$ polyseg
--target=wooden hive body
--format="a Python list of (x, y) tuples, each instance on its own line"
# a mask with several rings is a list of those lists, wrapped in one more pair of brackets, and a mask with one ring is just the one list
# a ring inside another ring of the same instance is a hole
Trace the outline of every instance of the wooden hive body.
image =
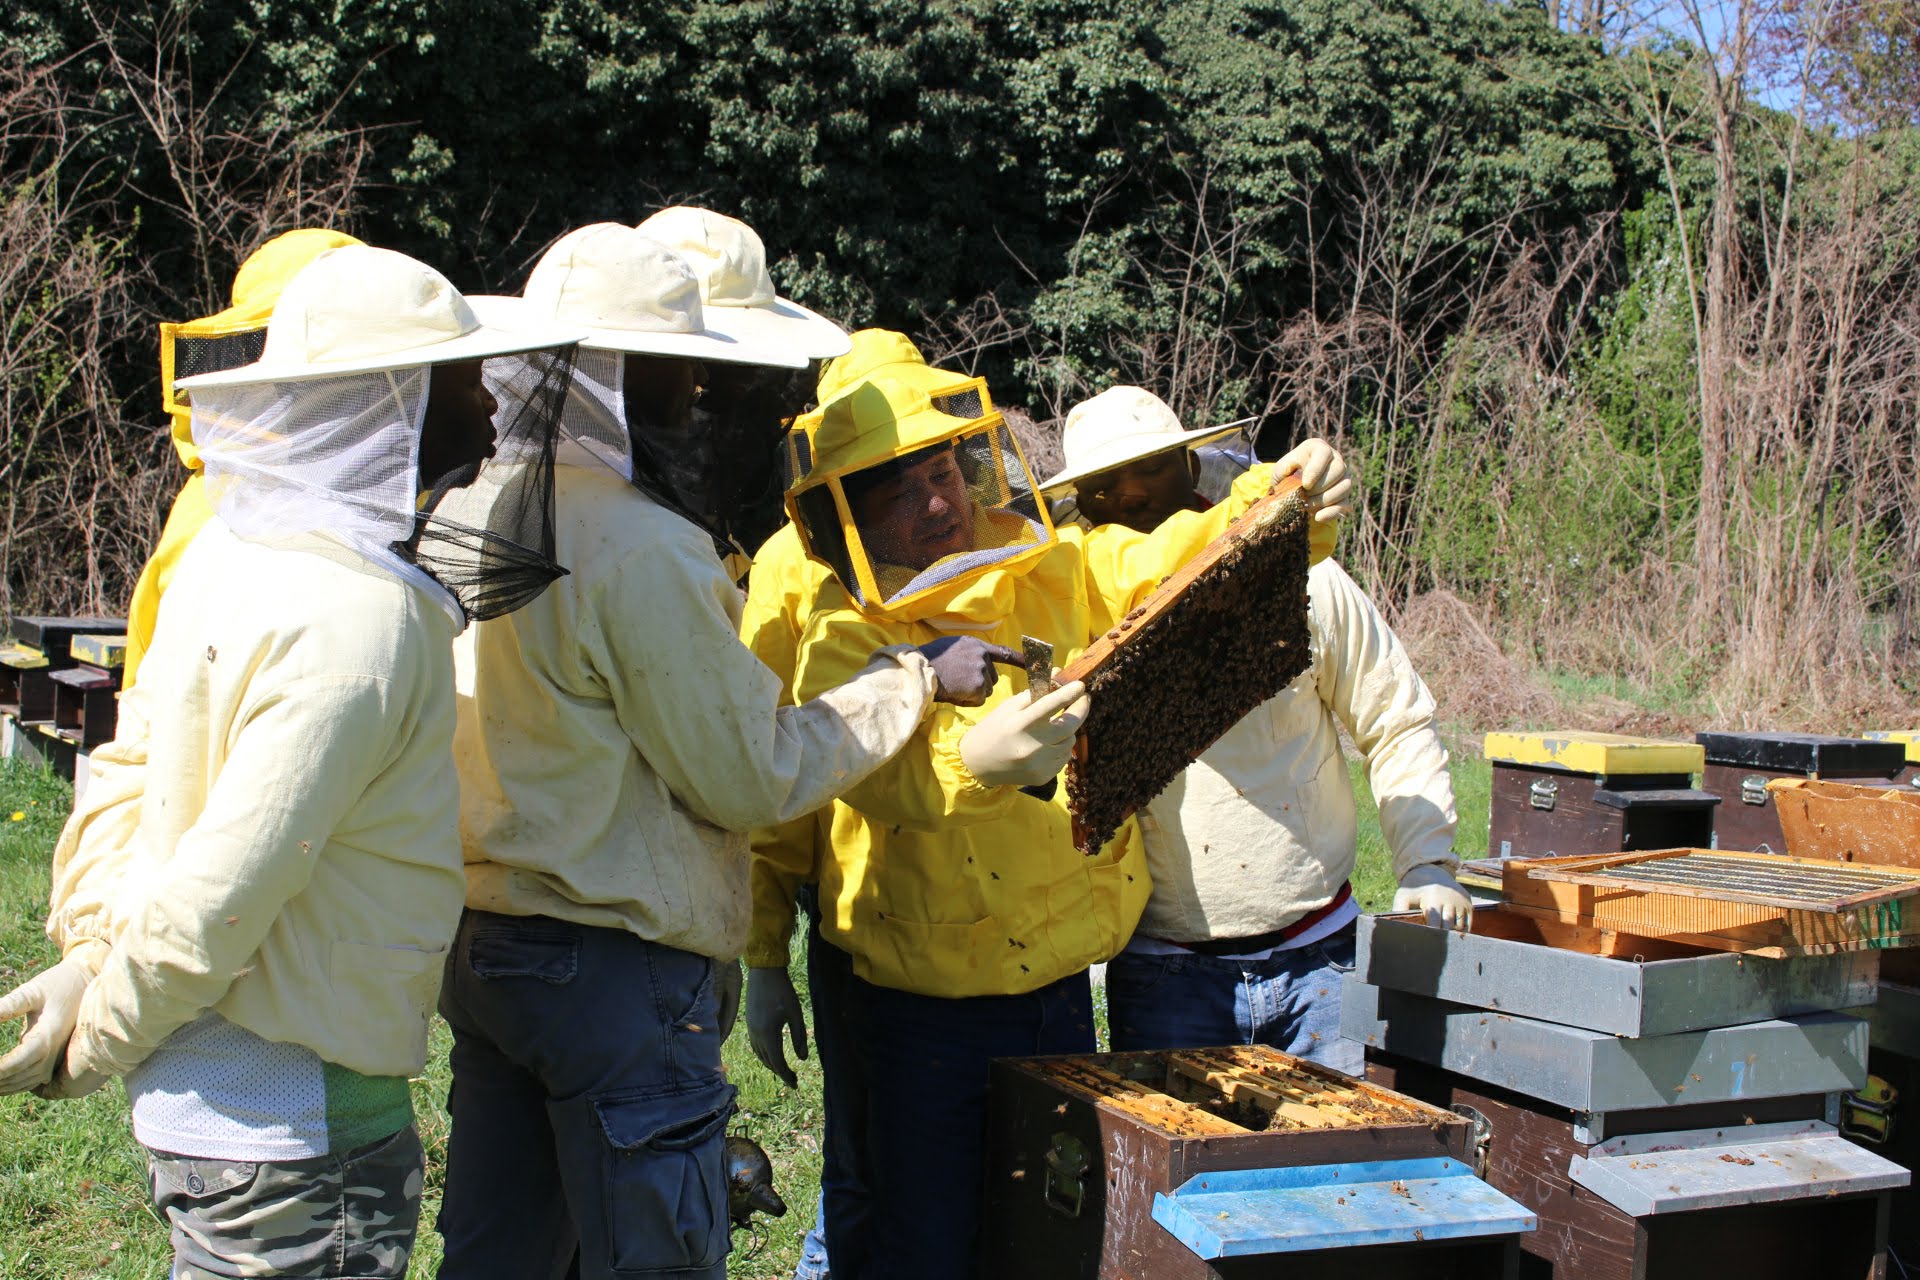
[(1460, 1117), (1261, 1046), (1000, 1060), (992, 1068), (982, 1274), (1000, 1280), (1222, 1280), (1263, 1277), (1310, 1280), (1363, 1274), (1383, 1280), (1448, 1280), (1507, 1275), (1512, 1237), (1416, 1246), (1380, 1246), (1204, 1261), (1189, 1251), (1152, 1219), (1155, 1193), (1171, 1191), (1197, 1175), (1225, 1171), (1423, 1157), (1470, 1158), (1470, 1125)]

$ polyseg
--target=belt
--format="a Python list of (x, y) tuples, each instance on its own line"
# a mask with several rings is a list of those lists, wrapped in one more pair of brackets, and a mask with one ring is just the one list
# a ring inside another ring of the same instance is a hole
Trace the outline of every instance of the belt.
[(1351, 899), (1351, 883), (1345, 883), (1328, 903), (1283, 928), (1248, 937), (1179, 941), (1164, 939), (1153, 939), (1202, 955), (1217, 957), (1248, 955), (1271, 949), (1299, 936), (1321, 923)]

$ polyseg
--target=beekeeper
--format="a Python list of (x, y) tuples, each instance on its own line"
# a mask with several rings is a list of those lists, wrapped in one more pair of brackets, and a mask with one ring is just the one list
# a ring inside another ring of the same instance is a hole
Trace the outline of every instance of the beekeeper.
[[(304, 1275), (404, 1276), (416, 1227), (424, 1159), (412, 1124), (408, 1078), (425, 1067), (428, 1023), (463, 892), (457, 845), (452, 640), (468, 619), (532, 596), (560, 573), (549, 547), (549, 472), (487, 486), (505, 504), (464, 502), (459, 483), (487, 479), (493, 456), (517, 461), (547, 453), (571, 355), (570, 334), (485, 326), (442, 275), (396, 252), (345, 246), (323, 253), (284, 288), (256, 362), (183, 380), (213, 515), (176, 566), (140, 682), (126, 696), (121, 722), (148, 741), (140, 825), (131, 842), (56, 862), (48, 931), (64, 959), (0, 1001), (0, 1017), (31, 1016), (34, 1028), (0, 1065), (0, 1088), (74, 1097), (124, 1075), (136, 1138), (147, 1147), (154, 1204), (171, 1223), (175, 1276)], [(542, 392), (501, 413), (481, 381), (483, 359), (530, 351)]]
[[(1091, 858), (1073, 849), (1065, 797), (1054, 784), (1087, 706), (1077, 682), (1032, 700), (1022, 673), (1002, 676), (985, 708), (939, 708), (910, 745), (833, 805), (829, 853), (819, 866), (820, 937), (850, 957), (846, 1025), (865, 1080), (873, 1210), (863, 1267), (834, 1255), (835, 1276), (974, 1277), (989, 1058), (1090, 1050), (1095, 1042), (1087, 965), (1115, 954), (1130, 935), (1149, 891), (1143, 850), (1131, 822)], [(937, 390), (880, 370), (806, 418), (809, 469), (789, 492), (789, 508), (807, 551), (833, 572), (807, 619), (796, 657), (795, 696), (803, 698), (846, 679), (872, 647), (966, 633), (1013, 645), (1024, 634), (1049, 640), (1066, 663), (1268, 489), (1273, 472), (1264, 466), (1239, 481), (1229, 503), (1172, 519), (1149, 537), (1118, 529), (1093, 537), (1053, 529), (1013, 437), (978, 381)], [(1307, 463), (1309, 500), (1337, 502), (1347, 485), (1332, 451), (1318, 444)]]
[[(824, 1083), (820, 1210), (802, 1243), (794, 1280), (827, 1280), (830, 1257), (845, 1258), (841, 1274), (859, 1275), (864, 1264), (869, 1176), (865, 1142), (865, 1087), (858, 1061), (846, 1045), (844, 988), (852, 970), (848, 953), (820, 939), (816, 880), (819, 855), (829, 842), (830, 809), (754, 833), (751, 875), (753, 923), (747, 946), (746, 1018), (754, 1055), (791, 1088), (798, 1083), (785, 1046), (804, 1059), (809, 1048), (805, 1017), (787, 966), (796, 905), (808, 921), (805, 949), (809, 994)], [(796, 527), (787, 521), (756, 552), (743, 613), (741, 636), (760, 659), (783, 680), (783, 697), (789, 698), (798, 645), (816, 595), (832, 577), (822, 563), (809, 558)], [(849, 352), (825, 364), (818, 385), (817, 400), (828, 404), (870, 374), (883, 372), (925, 388), (929, 395), (969, 392), (985, 397), (985, 387), (966, 374), (930, 368), (908, 337), (893, 330), (865, 329), (852, 334)], [(810, 443), (803, 432), (791, 436), (795, 460)], [(835, 1223), (831, 1255), (824, 1224)]]
[[(1308, 576), (1311, 665), (1292, 685), (1242, 720), (1148, 806), (1139, 821), (1154, 889), (1130, 942), (1106, 970), (1110, 1025), (1115, 1050), (1263, 1043), (1357, 1075), (1363, 1066), (1361, 1047), (1339, 1035), (1340, 979), (1354, 964), (1357, 905), (1350, 884), (1356, 857), (1356, 808), (1338, 736), (1343, 727), (1363, 755), (1397, 880), (1396, 911), (1424, 911), (1431, 923), (1463, 929), (1471, 917), (1470, 900), (1453, 877), (1456, 815), (1445, 750), (1433, 726), (1434, 701), (1380, 612), (1334, 559), (1315, 563)], [(1179, 512), (1204, 509), (1195, 450), (1232, 433), (1233, 427), (1186, 431), (1167, 404), (1141, 387), (1115, 386), (1071, 409), (1063, 431), (1064, 469), (1043, 483), (1047, 492), (1073, 491), (1083, 520), (1149, 532)]]
[(722, 1143), (733, 1096), (719, 1057), (749, 920), (748, 832), (809, 813), (870, 774), (914, 736), (938, 699), (979, 701), (994, 684), (990, 658), (1015, 656), (974, 639), (879, 645), (800, 707), (779, 707), (780, 681), (739, 641), (740, 598), (715, 549), (746, 495), (729, 473), (772, 465), (817, 333), (779, 327), (737, 335), (720, 329), (684, 259), (633, 227), (598, 223), (563, 236), (535, 266), (520, 299), (482, 300), (488, 312), (586, 329), (557, 472), (557, 545), (572, 574), (527, 610), (475, 629), (458, 659), (462, 692), (457, 739), (467, 900), (440, 1007), (454, 1033), (451, 1141), (442, 1214), (443, 1277), (560, 1277), (575, 1263), (583, 1280), (633, 1273), (718, 1278), (729, 1244)]

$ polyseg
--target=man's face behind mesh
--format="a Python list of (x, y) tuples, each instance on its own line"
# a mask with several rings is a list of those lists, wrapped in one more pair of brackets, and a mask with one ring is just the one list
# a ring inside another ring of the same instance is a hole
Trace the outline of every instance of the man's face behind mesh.
[(973, 550), (974, 509), (966, 477), (952, 448), (946, 448), (913, 462), (878, 481), (849, 494), (853, 517), (870, 559), (877, 564), (897, 565), (920, 572), (945, 557)]
[(469, 471), (494, 454), (496, 401), (483, 382), (483, 362), (476, 360), (435, 365), (432, 369), (421, 435), (419, 470), (423, 489), (435, 487), (446, 477), (463, 469)]

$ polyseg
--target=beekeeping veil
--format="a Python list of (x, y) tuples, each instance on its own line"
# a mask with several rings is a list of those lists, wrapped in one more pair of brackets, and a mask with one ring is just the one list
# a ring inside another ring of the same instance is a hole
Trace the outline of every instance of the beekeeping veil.
[(537, 263), (521, 298), (475, 298), (482, 315), (572, 326), (584, 332), (574, 387), (562, 419), (561, 463), (609, 467), (657, 502), (693, 521), (723, 545), (731, 544), (743, 513), (764, 494), (777, 493), (779, 442), (810, 394), (809, 359), (788, 343), (735, 339), (710, 328), (692, 269), (678, 253), (632, 227), (605, 222), (578, 229), (559, 240)]
[(1028, 566), (1055, 545), (1054, 530), (1017, 442), (992, 403), (984, 381), (904, 362), (871, 372), (802, 420), (794, 439), (806, 442), (787, 506), (811, 555), (827, 564), (864, 612), (894, 617), (943, 598), (987, 572)]
[(192, 440), (190, 411), (185, 397), (176, 392), (175, 380), (237, 367), (258, 360), (264, 347), (266, 326), (283, 288), (303, 268), (325, 250), (363, 243), (346, 233), (316, 228), (302, 228), (283, 233), (267, 241), (240, 265), (233, 282), (229, 307), (213, 315), (181, 323), (160, 324), (160, 355), (163, 404), (170, 417), (173, 442), (183, 464), (191, 470), (199, 470), (198, 451)]
[[(286, 286), (270, 320), (259, 360), (236, 368), (183, 379), (212, 508), (241, 537), (268, 539), (322, 531), (422, 570), (448, 591), (471, 620), (501, 616), (535, 597), (565, 570), (553, 562), (552, 475), (554, 441), (571, 371), (575, 334), (550, 326), (514, 328), (482, 324), (466, 301), (441, 274), (399, 253), (353, 245), (324, 252)], [(519, 377), (487, 423), (481, 391), (461, 371), (512, 355)], [(442, 459), (439, 475), (421, 475), (422, 459)]]

